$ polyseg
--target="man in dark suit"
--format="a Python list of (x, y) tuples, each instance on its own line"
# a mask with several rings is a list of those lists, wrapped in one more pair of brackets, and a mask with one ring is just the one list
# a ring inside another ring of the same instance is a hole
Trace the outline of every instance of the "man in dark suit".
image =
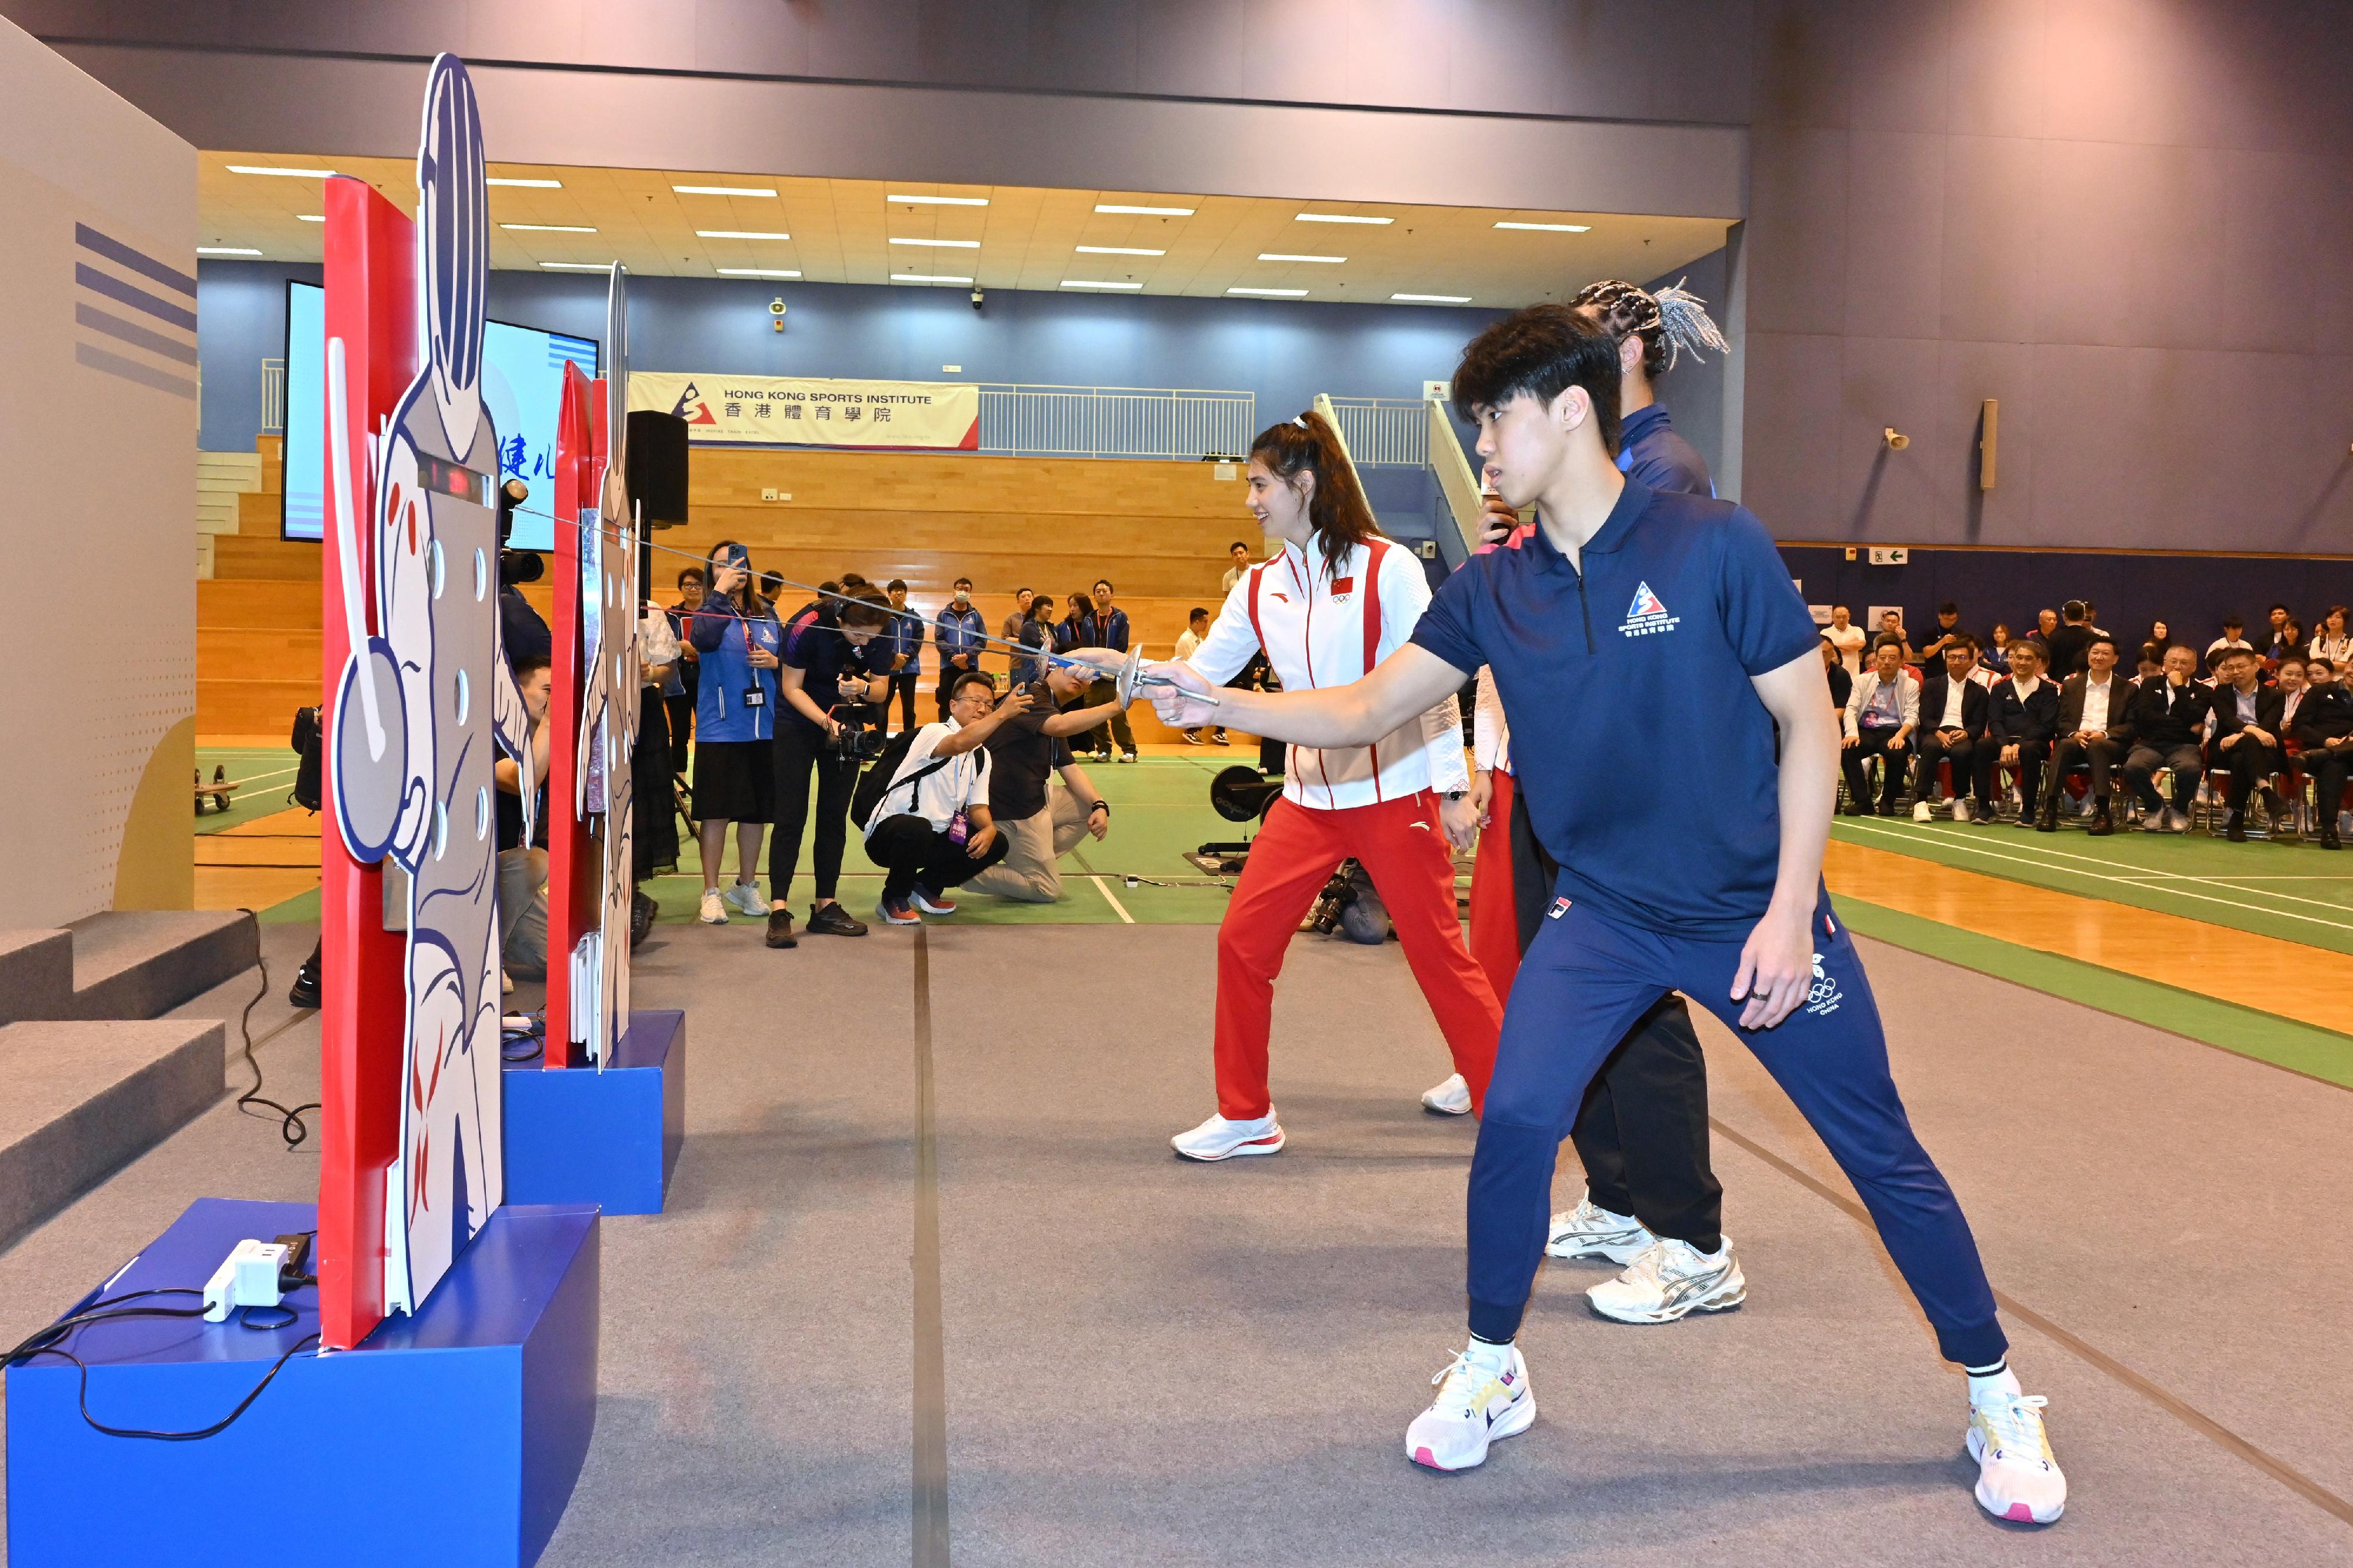
[(2315, 784), (2315, 808), (2319, 825), (2319, 846), (2326, 850), (2342, 849), (2337, 819), (2349, 773), (2353, 773), (2353, 696), (2325, 662), (2316, 660), (2310, 666), (2311, 679), (2295, 716), (2294, 732), (2301, 748), (2299, 762)]
[(2031, 639), (2014, 639), (2010, 647), (2010, 678), (1996, 682), (1990, 690), (1986, 735), (1975, 751), (1977, 798), (1971, 820), (1978, 826), (1993, 823), (1999, 793), (1999, 770), (2003, 764), (2016, 765), (2021, 803), (2018, 826), (2031, 829), (2034, 824), (2038, 788), (2057, 728), (2058, 689), (2041, 676), (2042, 647)]
[(2132, 689), (2115, 674), (2119, 652), (2113, 638), (2101, 633), (2084, 644), (2086, 672), (2070, 677), (2061, 686), (2056, 741), (2044, 786), (2042, 815), (2036, 825), (2039, 831), (2056, 831), (2058, 808), (2066, 774), (2077, 765), (2088, 767), (2094, 814), (2087, 833), (2102, 837), (2113, 833), (2110, 802), (2111, 770), (2122, 766), (2131, 733), (2126, 710)]
[(2222, 679), (2214, 689), (2209, 742), (2213, 765), (2228, 769), (2226, 838), (2232, 842), (2245, 842), (2244, 816), (2251, 795), (2260, 785), (2266, 798), (2274, 838), (2284, 835), (2285, 805), (2269, 782), (2278, 769), (2283, 754), (2281, 717), (2284, 698), (2277, 689), (2262, 684), (2260, 661), (2250, 648), (2226, 650), (2218, 665)]
[[(2164, 651), (2162, 674), (2143, 679), (2126, 710), (2134, 739), (2126, 762), (2126, 786), (2143, 805), (2145, 831), (2187, 831), (2189, 805), (2194, 798), (2203, 766), (2200, 748), (2212, 693), (2194, 679), (2199, 657), (2190, 647), (2176, 642)], [(2173, 798), (2169, 805), (2156, 793), (2152, 778), (2159, 768), (2171, 768)]]
[(2055, 682), (2063, 681), (2084, 670), (2084, 651), (2094, 634), (2088, 623), (2089, 608), (2082, 600), (2070, 599), (2062, 607), (2062, 624), (2049, 634), (2047, 644), (2049, 651), (2049, 667), (2045, 677)]
[(1941, 665), (1923, 687), (1918, 708), (1919, 726), (1915, 733), (1916, 775), (1909, 806), (1915, 821), (1930, 821), (1931, 810), (1926, 798), (1934, 786), (1939, 762), (1950, 763), (1955, 818), (1959, 821), (1975, 776), (1974, 755), (1985, 734), (1989, 700), (1986, 688), (1970, 679), (1979, 651), (1975, 639), (1964, 631), (1946, 638)]

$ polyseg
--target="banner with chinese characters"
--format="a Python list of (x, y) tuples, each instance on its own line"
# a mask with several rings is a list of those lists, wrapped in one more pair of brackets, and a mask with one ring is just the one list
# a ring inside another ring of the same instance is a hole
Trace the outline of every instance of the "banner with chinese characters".
[(628, 382), (629, 407), (666, 412), (684, 419), (694, 442), (978, 450), (979, 388), (970, 384), (635, 372)]

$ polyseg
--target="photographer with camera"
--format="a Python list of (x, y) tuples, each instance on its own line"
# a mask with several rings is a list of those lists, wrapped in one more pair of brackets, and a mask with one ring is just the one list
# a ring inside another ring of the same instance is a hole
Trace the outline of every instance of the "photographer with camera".
[[(1060, 712), (1060, 703), (1082, 697), (1092, 680), (1089, 670), (1059, 664), (1050, 667), (1041, 679), (1021, 688), (1029, 694), (1030, 706), (1018, 715), (1001, 720), (985, 743), (991, 760), (987, 796), (991, 818), (1008, 847), (1003, 862), (970, 879), (970, 891), (1023, 902), (1051, 903), (1064, 896), (1058, 860), (1091, 834), (1099, 841), (1107, 834), (1112, 810), (1073, 758), (1067, 738), (1104, 723), (1117, 701)], [(1066, 788), (1054, 789), (1050, 781), (1057, 772)]]
[(1029, 710), (1030, 689), (1018, 687), (994, 706), (995, 682), (987, 673), (968, 671), (953, 678), (946, 720), (924, 727), (908, 742), (888, 784), (864, 807), (867, 853), (887, 874), (876, 912), (890, 925), (920, 925), (921, 912), (950, 916), (957, 911), (949, 891), (1004, 859), (1008, 842), (993, 823), (988, 802), (991, 758), (984, 744), (1000, 726)]
[(780, 709), (775, 741), (776, 814), (769, 850), (770, 897), (766, 944), (775, 949), (797, 945), (787, 896), (809, 812), (811, 775), (816, 781), (815, 895), (806, 929), (812, 933), (862, 937), (868, 930), (836, 901), (851, 793), (861, 763), (880, 752), (881, 732), (863, 727), (864, 704), (883, 702), (892, 683), (879, 643), (871, 667), (868, 647), (892, 619), (889, 601), (881, 592), (862, 585), (842, 597), (824, 598), (797, 611), (786, 627), (780, 650)]

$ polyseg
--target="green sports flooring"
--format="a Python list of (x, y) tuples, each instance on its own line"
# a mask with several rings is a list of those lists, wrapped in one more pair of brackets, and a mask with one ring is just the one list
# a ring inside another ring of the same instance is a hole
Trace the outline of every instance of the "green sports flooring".
[(290, 807), (289, 795), (295, 780), (298, 764), (296, 753), (289, 748), (257, 749), (201, 747), (196, 749), (196, 765), (201, 779), (210, 782), (216, 767), (225, 767), (229, 782), (244, 781), (227, 813), (209, 810), (194, 818), (194, 831), (200, 835), (216, 833)]
[(1918, 857), (1955, 868), (2066, 893), (2204, 921), (2341, 952), (2353, 953), (2353, 852), (2331, 853), (2295, 839), (2234, 844), (2200, 833), (2175, 835), (2125, 831), (2094, 839), (2071, 824), (2054, 835), (2023, 832), (2006, 823), (1985, 826), (1939, 822), (1920, 825), (1907, 818), (1841, 818), (1833, 826), (1833, 836), (1850, 844)]

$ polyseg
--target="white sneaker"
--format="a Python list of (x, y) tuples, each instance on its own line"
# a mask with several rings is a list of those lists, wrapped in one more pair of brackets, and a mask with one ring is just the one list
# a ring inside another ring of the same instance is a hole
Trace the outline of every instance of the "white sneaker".
[(1982, 1507), (1996, 1517), (2018, 1522), (2050, 1524), (2060, 1519), (2065, 1505), (2066, 1482), (2051, 1449), (2041, 1412), (2048, 1403), (2044, 1396), (2010, 1394), (1972, 1401), (1970, 1425), (1965, 1440), (1968, 1453), (1981, 1467), (1974, 1495)]
[(1927, 801), (1924, 799), (1915, 804), (1912, 813), (1913, 821), (1922, 823), (1927, 823), (1933, 820), (1933, 808)]
[(1630, 1263), (1654, 1246), (1658, 1238), (1635, 1218), (1600, 1208), (1585, 1196), (1573, 1210), (1553, 1215), (1546, 1251), (1550, 1256), (1563, 1259), (1600, 1258), (1623, 1266)]
[(723, 925), (730, 922), (725, 903), (721, 893), (715, 890), (706, 889), (702, 896), (698, 918), (702, 924)]
[(1236, 1156), (1274, 1154), (1283, 1147), (1285, 1136), (1271, 1107), (1267, 1116), (1250, 1121), (1234, 1121), (1215, 1114), (1196, 1128), (1172, 1137), (1171, 1145), (1181, 1157), (1200, 1162), (1215, 1162)]
[(1956, 795), (1951, 802), (1951, 817), (1955, 823), (1967, 823), (1969, 818), (1967, 795)]
[(1469, 1113), (1472, 1107), (1466, 1081), (1461, 1073), (1457, 1073), (1423, 1093), (1419, 1100), (1425, 1110), (1435, 1114), (1460, 1116)]
[(738, 881), (729, 886), (723, 897), (728, 906), (749, 918), (765, 921), (770, 902), (761, 895), (757, 883)]
[(1745, 1282), (1729, 1237), (1725, 1237), (1719, 1252), (1712, 1257), (1676, 1238), (1660, 1238), (1620, 1275), (1588, 1289), (1586, 1294), (1594, 1312), (1621, 1322), (1649, 1324), (1671, 1322), (1694, 1311), (1715, 1312), (1737, 1307), (1745, 1299)]
[(1440, 1391), (1432, 1405), (1410, 1422), (1406, 1436), (1406, 1453), (1415, 1463), (1441, 1471), (1460, 1471), (1483, 1463), (1492, 1441), (1525, 1431), (1535, 1417), (1535, 1405), (1524, 1361), (1516, 1345), (1499, 1347), (1473, 1342), (1430, 1380)]

